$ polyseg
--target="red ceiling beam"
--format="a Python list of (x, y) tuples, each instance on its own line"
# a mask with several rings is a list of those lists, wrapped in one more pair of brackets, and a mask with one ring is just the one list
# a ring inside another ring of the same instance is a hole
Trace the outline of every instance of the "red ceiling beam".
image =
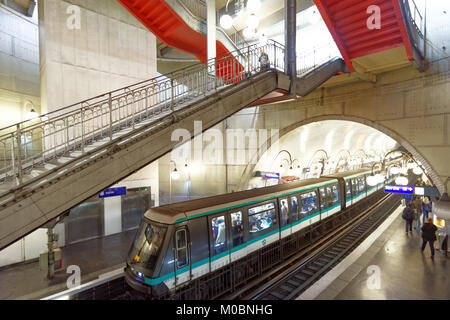
[(400, 37), (399, 36), (399, 41), (393, 44), (391, 43), (384, 45), (381, 46), (379, 45), (375, 47), (370, 47), (366, 48), (362, 51), (359, 51), (351, 52), (352, 59), (357, 58), (355, 57), (360, 57), (368, 55), (377, 53), (383, 51), (396, 48), (402, 46), (403, 46), (403, 44)]
[[(345, 27), (339, 29), (341, 33), (345, 37), (349, 34), (353, 34), (353, 33), (357, 34), (361, 32), (365, 32), (369, 31), (367, 29), (366, 20), (365, 20), (360, 23), (354, 23)], [(393, 24), (397, 24), (397, 20), (395, 14), (393, 10), (392, 10), (386, 15), (387, 16), (382, 18), (381, 23), (381, 29), (382, 29)]]
[(390, 36), (393, 35), (400, 36), (399, 30), (397, 25), (394, 25), (390, 27), (377, 30), (379, 32), (372, 32), (363, 34), (359, 36), (355, 36), (348, 40), (344, 41), (346, 46), (348, 47), (352, 47), (359, 44), (363, 42), (365, 43), (369, 43), (380, 37), (386, 39)]
[(408, 58), (410, 61), (414, 60), (413, 52), (412, 49), (410, 41), (407, 33), (405, 24), (398, 0), (392, 0), (394, 8), (394, 10), (396, 14), (399, 25), (400, 31), (402, 37), (403, 43), (405, 47)]
[(385, 2), (387, 0), (364, 0), (366, 1), (361, 1), (357, 4), (344, 9), (340, 9), (337, 11), (333, 11), (330, 9), (331, 12), (334, 12), (333, 17), (332, 15), (333, 20), (338, 20), (362, 12), (367, 15), (367, 8), (371, 5), (375, 5), (382, 6)]
[[(357, 14), (355, 14), (346, 18), (340, 19), (336, 21), (336, 26), (337, 28), (341, 28), (351, 24), (358, 21), (363, 23), (363, 25), (366, 25), (367, 19), (370, 17), (364, 9)], [(380, 6), (381, 14), (381, 20), (383, 20), (383, 15), (393, 9), (393, 7), (390, 3), (386, 3)]]
[(353, 66), (347, 51), (344, 45), (342, 40), (339, 35), (337, 29), (335, 28), (334, 21), (331, 20), (331, 16), (326, 6), (327, 5), (325, 0), (314, 0), (315, 3), (334, 40), (337, 46), (340, 51), (347, 66), (351, 72), (356, 72)]

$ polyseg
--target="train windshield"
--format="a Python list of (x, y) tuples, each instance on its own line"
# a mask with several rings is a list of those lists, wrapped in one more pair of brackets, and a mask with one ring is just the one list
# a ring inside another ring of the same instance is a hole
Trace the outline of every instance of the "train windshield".
[(164, 238), (167, 231), (167, 226), (152, 223), (142, 222), (137, 234), (128, 258), (128, 264), (131, 266), (140, 266), (145, 268), (151, 272), (153, 272), (159, 255), (160, 253)]

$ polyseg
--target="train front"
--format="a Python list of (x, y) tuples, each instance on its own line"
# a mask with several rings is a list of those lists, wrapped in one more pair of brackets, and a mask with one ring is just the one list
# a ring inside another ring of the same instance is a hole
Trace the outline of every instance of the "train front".
[(157, 277), (159, 273), (158, 271), (162, 260), (162, 250), (168, 229), (167, 225), (156, 223), (148, 220), (144, 217), (137, 233), (133, 244), (129, 252), (126, 263), (125, 274), (125, 278), (128, 284), (134, 289), (142, 293), (149, 295), (155, 294), (158, 289)]

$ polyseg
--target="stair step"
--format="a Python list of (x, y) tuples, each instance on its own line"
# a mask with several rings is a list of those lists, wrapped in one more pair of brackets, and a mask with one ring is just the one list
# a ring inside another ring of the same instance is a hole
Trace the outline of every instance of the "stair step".
[(66, 163), (74, 159), (73, 157), (61, 157), (56, 160), (59, 163)]

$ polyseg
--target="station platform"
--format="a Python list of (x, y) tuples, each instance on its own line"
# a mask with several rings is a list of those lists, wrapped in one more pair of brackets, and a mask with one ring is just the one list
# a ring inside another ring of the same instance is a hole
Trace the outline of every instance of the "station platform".
[(85, 241), (69, 245), (62, 248), (63, 265), (61, 269), (55, 270), (55, 277), (51, 280), (47, 280), (47, 271), (40, 270), (38, 261), (18, 265), (4, 268), (0, 271), (0, 300), (11, 300), (16, 299), (21, 300), (40, 299), (65, 290), (67, 289), (67, 279), (71, 274), (66, 273), (67, 267), (71, 265), (76, 265), (80, 267), (81, 273), (81, 284), (94, 280), (103, 274), (124, 267), (127, 254), (135, 235), (136, 230), (128, 231), (104, 237)]
[(348, 256), (322, 278), (296, 299), (299, 300), (446, 300), (450, 300), (450, 258), (445, 256), (445, 252), (435, 249), (435, 256), (433, 260), (428, 245), (423, 253), (421, 251), (422, 239), (419, 232), (413, 230), (412, 234), (405, 234), (405, 223), (401, 216), (404, 206), (399, 206), (386, 221)]

